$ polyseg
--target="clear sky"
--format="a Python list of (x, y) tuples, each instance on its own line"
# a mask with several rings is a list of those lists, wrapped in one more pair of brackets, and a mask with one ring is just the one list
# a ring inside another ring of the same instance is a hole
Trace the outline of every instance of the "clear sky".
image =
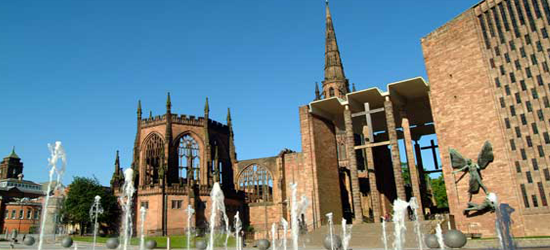
[[(227, 107), (231, 108), (233, 118), (238, 159), (256, 158), (276, 155), (283, 147), (301, 151), (298, 115), (298, 108), (314, 99), (314, 82), (322, 82), (324, 64), (325, 0), (236, 0), (228, 1), (124, 0), (77, 1), (37, 0), (33, 1), (0, 1), (0, 147), (0, 156), (8, 156), (13, 145), (23, 161), (25, 178), (38, 182), (47, 180), (48, 143), (61, 140), (69, 156), (65, 183), (71, 182), (73, 176), (95, 176), (106, 186), (112, 176), (115, 151), (120, 150), (122, 167), (129, 167), (132, 157), (132, 149), (136, 131), (136, 102), (141, 99), (145, 117), (152, 111), (156, 116), (165, 113), (166, 92), (171, 92), (173, 113), (202, 116), (205, 98), (210, 98), (210, 118), (225, 123)], [(385, 89), (387, 83), (419, 76), (427, 80), (420, 43), (421, 38), (479, 1), (477, 0), (331, 0), (330, 6), (346, 75), (360, 89), (375, 86)]]

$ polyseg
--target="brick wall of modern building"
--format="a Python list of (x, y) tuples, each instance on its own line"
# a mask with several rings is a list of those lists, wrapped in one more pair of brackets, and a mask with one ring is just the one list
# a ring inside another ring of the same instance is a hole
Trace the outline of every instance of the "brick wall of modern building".
[[(460, 174), (451, 174), (448, 148), (455, 148), (466, 157), (476, 159), (484, 140), (492, 143), (496, 160), (482, 172), (483, 180), (489, 191), (497, 194), (501, 203), (507, 203), (516, 210), (512, 214), (514, 236), (535, 235), (550, 235), (550, 229), (545, 225), (550, 216), (547, 198), (550, 193), (548, 167), (550, 108), (548, 101), (550, 77), (548, 73), (548, 52), (550, 48), (547, 31), (550, 20), (550, 8), (547, 1), (499, 0), (482, 2), (463, 13), (422, 39), (422, 44), (430, 86), (430, 99), (439, 145), (450, 208), (459, 228), (466, 232), (478, 232), (486, 236), (494, 235), (494, 214), (489, 213), (477, 216), (465, 217), (462, 213), (468, 200), (468, 176), (454, 185)], [(474, 197), (473, 202), (481, 203), (485, 196), (482, 191)]]

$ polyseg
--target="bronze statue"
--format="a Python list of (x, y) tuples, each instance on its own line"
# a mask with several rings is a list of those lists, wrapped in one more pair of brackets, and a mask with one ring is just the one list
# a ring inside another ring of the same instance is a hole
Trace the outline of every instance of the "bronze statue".
[(454, 174), (458, 172), (465, 172), (459, 179), (457, 182), (461, 180), (467, 172), (470, 176), (468, 193), (469, 193), (468, 208), (464, 211), (466, 215), (470, 211), (476, 211), (489, 209), (494, 210), (494, 205), (490, 202), (484, 202), (484, 204), (479, 205), (471, 202), (473, 195), (479, 193), (480, 187), (487, 196), (489, 194), (487, 189), (483, 183), (482, 180), (481, 170), (485, 169), (494, 159), (493, 151), (490, 142), (486, 141), (483, 146), (478, 156), (477, 163), (475, 163), (470, 159), (464, 158), (459, 152), (454, 149), (450, 149), (451, 167), (456, 170), (452, 172)]

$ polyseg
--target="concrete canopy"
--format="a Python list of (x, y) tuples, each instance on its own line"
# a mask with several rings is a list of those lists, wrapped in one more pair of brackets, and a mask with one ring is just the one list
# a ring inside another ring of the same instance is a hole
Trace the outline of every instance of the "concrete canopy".
[[(344, 99), (334, 97), (311, 102), (309, 106), (311, 113), (333, 121), (338, 121), (342, 119), (344, 109), (347, 104), (353, 113), (364, 112), (364, 103), (369, 103), (370, 110), (384, 108), (384, 101), (388, 95), (394, 106), (394, 115), (397, 127), (401, 127), (401, 110), (406, 111), (410, 121), (410, 126), (421, 126), (433, 122), (429, 100), (429, 86), (421, 76), (409, 79), (391, 83), (387, 85), (387, 91), (383, 92), (379, 88), (375, 87), (346, 94)], [(384, 112), (380, 112), (372, 114), (373, 131), (386, 131), (386, 120)], [(358, 116), (353, 119), (364, 123), (365, 116)], [(362, 128), (354, 128), (355, 132), (360, 132)]]

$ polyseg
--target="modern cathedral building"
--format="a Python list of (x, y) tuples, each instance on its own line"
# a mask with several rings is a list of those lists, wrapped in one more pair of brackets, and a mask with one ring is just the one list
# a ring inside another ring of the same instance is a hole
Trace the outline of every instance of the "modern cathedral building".
[[(515, 210), (512, 214), (515, 235), (550, 235), (548, 224), (550, 220), (550, 175), (549, 171), (550, 155), (550, 75), (549, 71), (550, 41), (548, 33), (550, 29), (550, 5), (548, 0), (487, 0), (477, 4), (422, 39), (422, 44), (429, 81), (432, 110), (440, 148), (450, 208), (459, 228), (463, 230), (477, 230), (486, 235), (492, 233), (494, 216), (487, 215), (468, 217), (462, 215), (461, 210), (467, 206), (468, 197), (464, 195), (468, 187), (467, 181), (455, 182), (460, 176), (452, 174), (448, 155), (445, 149), (450, 147), (460, 149), (465, 156), (475, 159), (484, 141), (489, 140), (493, 145), (495, 160), (488, 168), (482, 171), (484, 182), (489, 191), (497, 194), (500, 202), (509, 204)], [(484, 195), (480, 194), (473, 200), (480, 204)]]
[[(547, 0), (483, 1), (421, 40), (430, 84), (418, 77), (387, 84), (386, 89), (372, 88), (357, 91), (346, 78), (328, 3), (326, 9), (325, 68), (322, 89), (316, 88), (314, 101), (299, 107), (302, 152), (296, 152), (286, 149), (272, 157), (244, 160), (237, 159), (230, 113), (225, 124), (209, 119), (208, 99), (202, 117), (171, 114), (171, 101), (168, 95), (165, 115), (143, 118), (140, 102), (137, 113), (137, 131), (132, 165), (136, 187), (137, 204), (148, 208), (145, 229), (149, 235), (183, 234), (187, 227), (205, 227), (211, 204), (209, 194), (215, 182), (219, 182), (226, 196), (226, 205), (230, 221), (238, 211), (245, 224), (254, 228), (256, 232), (267, 232), (271, 224), (290, 219), (291, 194), (296, 183), (296, 193), (311, 201), (300, 226), (312, 231), (326, 223), (325, 215), (331, 212), (338, 223), (344, 217), (351, 223), (379, 223), (381, 217), (392, 213), (392, 204), (397, 198), (408, 201), (414, 196), (418, 202), (421, 221), (436, 213), (424, 175), (442, 171), (447, 187), (452, 224), (465, 233), (480, 233), (485, 237), (494, 236), (494, 214), (488, 213), (468, 217), (462, 214), (468, 203), (468, 182), (452, 172), (449, 156), (449, 147), (458, 149), (464, 156), (475, 159), (483, 143), (488, 139), (493, 145), (495, 160), (482, 173), (485, 187), (499, 196), (499, 201), (513, 207), (514, 232), (515, 236), (550, 235), (550, 230), (543, 224), (550, 219), (547, 198), (550, 191), (546, 152), (550, 152), (548, 129), (550, 119), (548, 59), (550, 46), (547, 32), (550, 14)], [(124, 178), (117, 157), (111, 184), (116, 193), (121, 188)], [(190, 205), (196, 212), (188, 226), (186, 220), (186, 210)], [(474, 194), (473, 202), (482, 203), (486, 194)], [(419, 140), (428, 136), (438, 138), (429, 143)], [(402, 173), (405, 168), (410, 174), (406, 185)], [(433, 151), (432, 157), (423, 157), (422, 150)], [(141, 224), (135, 210), (137, 225)], [(436, 168), (426, 170), (431, 164)]]

